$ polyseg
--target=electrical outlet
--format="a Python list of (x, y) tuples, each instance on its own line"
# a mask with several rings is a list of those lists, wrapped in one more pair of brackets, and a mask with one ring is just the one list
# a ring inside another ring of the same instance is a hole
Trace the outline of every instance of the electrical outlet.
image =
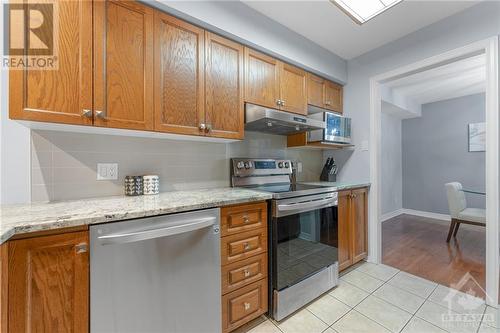
[(116, 163), (98, 163), (97, 166), (97, 180), (117, 180), (118, 178), (118, 164)]

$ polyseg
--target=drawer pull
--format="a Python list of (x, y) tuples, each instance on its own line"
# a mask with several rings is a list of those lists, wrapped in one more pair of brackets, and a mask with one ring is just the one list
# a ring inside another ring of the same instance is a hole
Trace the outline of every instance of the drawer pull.
[(244, 275), (245, 277), (249, 277), (250, 275), (250, 271), (247, 269), (244, 270)]
[(244, 306), (245, 311), (248, 311), (250, 309), (251, 305), (250, 303), (246, 302), (245, 301)]
[(251, 249), (249, 248), (251, 248), (249, 243), (244, 243), (244, 250), (247, 251)]
[(250, 222), (250, 221), (249, 217), (245, 215), (244, 217), (243, 215), (243, 222), (246, 224)]

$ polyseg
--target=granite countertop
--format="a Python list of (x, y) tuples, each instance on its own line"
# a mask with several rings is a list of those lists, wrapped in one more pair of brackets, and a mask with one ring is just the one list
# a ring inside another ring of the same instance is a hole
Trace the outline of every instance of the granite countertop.
[(271, 195), (267, 193), (238, 188), (217, 188), (186, 191), (177, 191), (167, 192), (152, 196), (140, 196), (136, 197), (118, 196), (79, 200), (17, 205), (8, 205), (0, 206), (0, 245), (14, 235), (45, 230), (49, 230), (108, 222), (180, 212), (206, 208), (211, 208), (234, 204), (271, 199)]
[(321, 181), (318, 181), (314, 182), (302, 182), (303, 184), (320, 186), (331, 187), (333, 191), (349, 190), (350, 189), (366, 187), (370, 187), (372, 183), (366, 182), (331, 182)]

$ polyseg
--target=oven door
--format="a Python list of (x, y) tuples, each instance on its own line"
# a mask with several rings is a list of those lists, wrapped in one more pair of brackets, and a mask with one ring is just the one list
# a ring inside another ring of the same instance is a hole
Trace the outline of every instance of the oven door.
[(273, 201), (272, 244), (272, 269), (273, 289), (280, 291), (296, 284), (326, 268), (338, 262), (338, 226), (337, 193), (333, 192), (325, 194), (316, 195)]

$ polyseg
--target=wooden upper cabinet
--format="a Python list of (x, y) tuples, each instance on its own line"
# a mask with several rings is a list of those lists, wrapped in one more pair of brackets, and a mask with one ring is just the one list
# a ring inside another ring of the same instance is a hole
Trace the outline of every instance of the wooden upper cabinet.
[(283, 110), (303, 115), (307, 115), (307, 80), (305, 71), (296, 67), (285, 63), (281, 63), (280, 82), (280, 94), (282, 103), (280, 109)]
[(109, 0), (107, 1), (94, 1), (94, 88), (94, 124), (99, 126), (130, 129), (147, 130), (153, 129), (153, 9), (134, 1), (123, 1)]
[(338, 255), (339, 269), (340, 271), (352, 265), (352, 256), (351, 223), (351, 191), (339, 191), (338, 194)]
[(330, 81), (325, 81), (325, 104), (327, 109), (340, 113), (344, 112), (343, 111), (343, 87), (337, 84)]
[(245, 64), (246, 68), (245, 73), (245, 101), (255, 104), (272, 108), (279, 108), (280, 90), (280, 64), (278, 60), (258, 52), (247, 47), (245, 47)]
[[(59, 34), (58, 39), (57, 64), (56, 70), (10, 70), (9, 97), (9, 113), (11, 119), (18, 119), (72, 124), (89, 125), (93, 123), (91, 111), (85, 117), (83, 111), (92, 109), (92, 1), (58, 1), (59, 18), (57, 21)], [(18, 26), (15, 30), (30, 33), (28, 27)], [(19, 25), (23, 24), (19, 21)]]
[(205, 51), (206, 56), (205, 67), (205, 122), (208, 130), (207, 135), (211, 136), (236, 139), (243, 139), (244, 133), (244, 118), (243, 83), (244, 69), (243, 65), (244, 59), (244, 47), (240, 44), (231, 41), (209, 32), (206, 32), (205, 41), (206, 46)]
[(155, 12), (155, 34), (154, 51), (155, 57), (154, 72), (155, 130), (181, 134), (204, 135), (204, 131), (200, 131), (200, 126), (204, 121), (204, 30), (161, 12)]
[(308, 104), (318, 107), (323, 108), (325, 107), (324, 87), (325, 81), (324, 79), (308, 72), (307, 76), (308, 98)]
[(368, 192), (366, 188), (362, 188), (360, 189), (356, 189), (352, 191), (352, 197), (351, 201), (352, 207), (351, 211), (352, 213), (352, 235), (353, 239), (352, 244), (352, 257), (353, 263), (358, 262), (367, 257), (368, 248), (367, 241), (367, 236), (368, 232), (367, 227), (368, 215)]
[(8, 285), (8, 332), (12, 333), (25, 332), (60, 332), (89, 333), (89, 270), (88, 237), (87, 231), (77, 232), (10, 241), (8, 251), (9, 260), (8, 265), (9, 278)]
[(343, 87), (335, 83), (324, 79), (315, 75), (308, 73), (307, 78), (308, 76), (308, 104), (325, 109), (341, 113), (343, 112)]

